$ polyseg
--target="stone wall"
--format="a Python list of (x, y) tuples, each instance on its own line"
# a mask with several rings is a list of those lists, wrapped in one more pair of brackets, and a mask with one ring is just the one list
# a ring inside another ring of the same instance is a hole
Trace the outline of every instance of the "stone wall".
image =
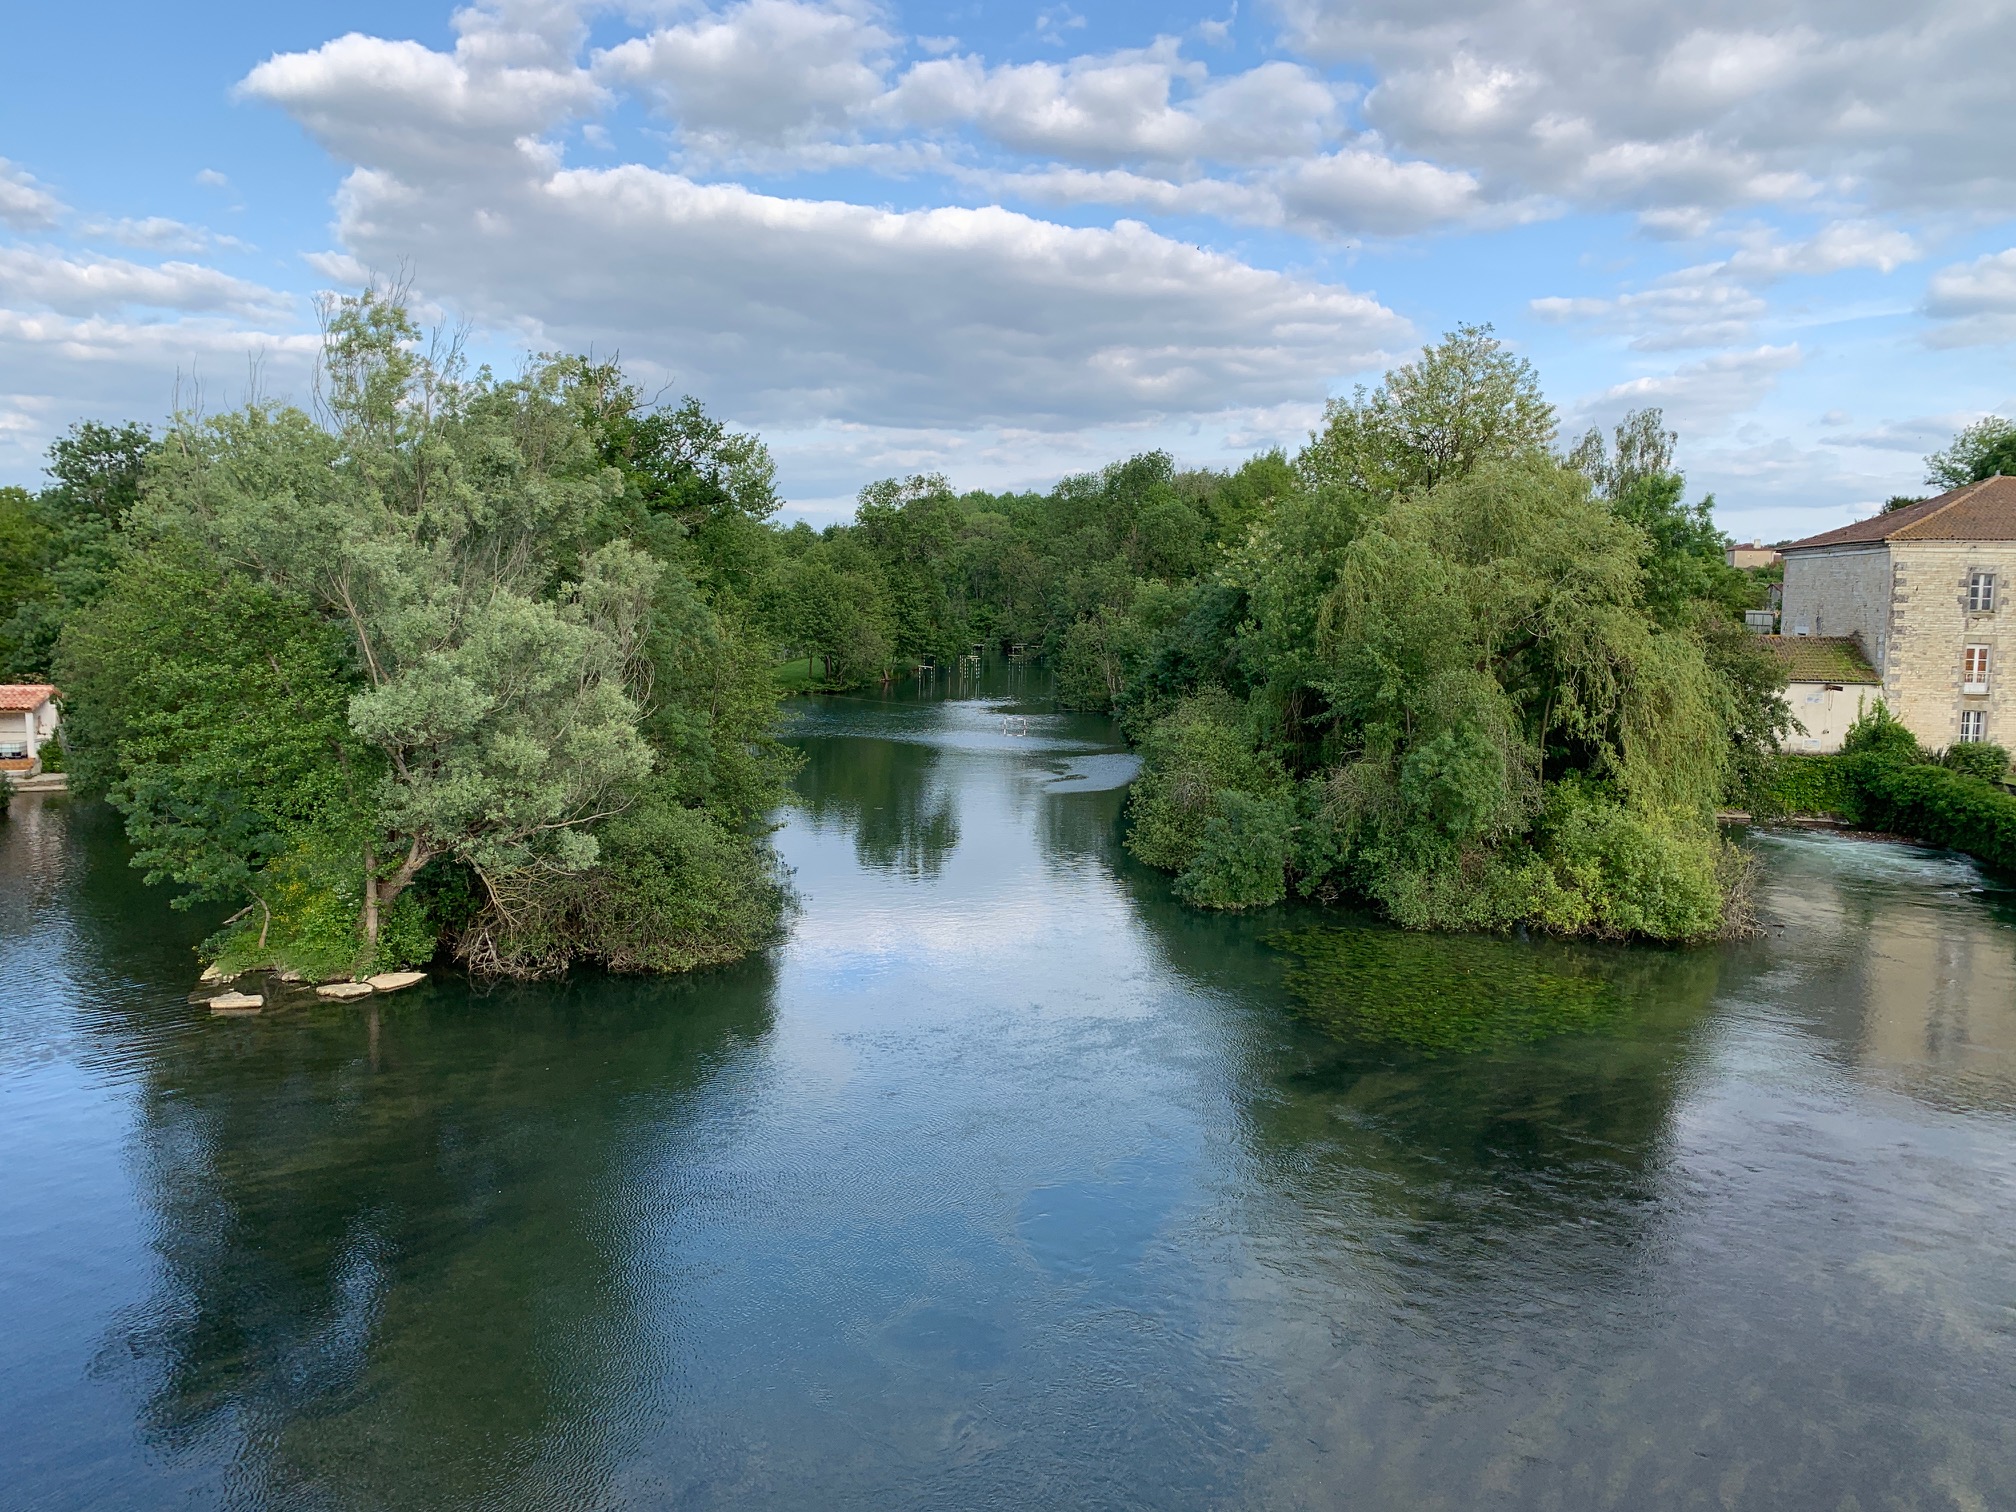
[[(1986, 740), (2016, 748), (2016, 542), (1894, 542), (1890, 655), (1879, 664), (1889, 705), (1924, 745), (1941, 749), (1957, 740), (1962, 707), (1986, 709)], [(1988, 694), (1979, 696), (1962, 694), (1963, 651), (1971, 643), (1992, 647)], [(1996, 607), (1991, 613), (1971, 615), (1967, 610), (1967, 580), (1975, 569), (1996, 572)]]
[(1884, 670), (1892, 607), (1890, 552), (1886, 545), (1879, 543), (1786, 554), (1780, 629), (1784, 635), (1855, 636), (1865, 655), (1879, 671)]

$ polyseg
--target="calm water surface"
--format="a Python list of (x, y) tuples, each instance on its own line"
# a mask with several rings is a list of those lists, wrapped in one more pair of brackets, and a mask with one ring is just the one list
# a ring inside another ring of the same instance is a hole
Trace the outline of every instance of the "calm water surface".
[(1560, 1033), (1495, 1020), (1494, 958), (1451, 953), (1450, 1000), (1484, 1030), (1454, 1051), (1345, 1019), (1311, 997), (1283, 941), (1349, 923), (1299, 909), (1234, 920), (1185, 912), (1117, 847), (1128, 759), (1103, 720), (1060, 715), (1002, 683), (990, 696), (829, 700), (801, 714), (802, 799), (777, 837), (803, 899), (787, 939), (760, 961), (683, 983), (588, 980), (478, 994), (449, 979), (379, 1004), (216, 1021), (186, 1001), (199, 922), (139, 886), (103, 810), (24, 798), (0, 835), (0, 1503), (8, 1507), (599, 1508), (1988, 1508), (2016, 1506), (2016, 902), (1950, 855), (1818, 837), (1757, 837), (1766, 937), (1740, 947), (1676, 953), (1494, 946), (1513, 985), (1547, 962), (1602, 986), (1604, 1008)]

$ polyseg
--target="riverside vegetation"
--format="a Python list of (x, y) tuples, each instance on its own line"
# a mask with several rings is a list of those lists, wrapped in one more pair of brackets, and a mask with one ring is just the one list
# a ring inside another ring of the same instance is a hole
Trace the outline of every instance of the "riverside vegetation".
[(396, 294), (372, 292), (329, 305), (317, 418), (277, 403), (147, 428), (81, 425), (52, 452), (50, 489), (0, 499), (0, 634), (12, 666), (62, 684), (74, 782), (113, 801), (149, 875), (243, 910), (208, 948), (219, 962), (325, 973), (417, 963), (445, 948), (478, 971), (539, 976), (585, 961), (620, 970), (678, 970), (742, 956), (769, 934), (786, 902), (763, 833), (796, 759), (776, 738), (778, 682), (836, 692), (996, 643), (1047, 661), (1065, 706), (1113, 712), (1144, 758), (1130, 805), (1128, 847), (1200, 907), (1243, 910), (1295, 896), (1368, 905), (1401, 925), (1691, 940), (1741, 927), (1741, 859), (1714, 824), (1719, 803), (1768, 806), (1785, 710), (1776, 663), (1739, 624), (1759, 585), (1725, 565), (1709, 499), (1689, 503), (1657, 410), (1562, 449), (1535, 374), (1482, 328), (1461, 328), (1371, 389), (1334, 401), (1300, 453), (1264, 452), (1233, 472), (1185, 471), (1152, 452), (1030, 494), (957, 493), (937, 475), (871, 483), (847, 525), (779, 527), (769, 454), (688, 402), (655, 407), (612, 364), (544, 356), (506, 380), (422, 341)]

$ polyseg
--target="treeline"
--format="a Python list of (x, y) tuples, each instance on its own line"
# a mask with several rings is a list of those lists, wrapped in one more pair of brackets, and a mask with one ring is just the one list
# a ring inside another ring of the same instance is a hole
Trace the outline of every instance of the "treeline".
[(1658, 411), (1642, 411), (1562, 452), (1535, 374), (1480, 328), (1461, 329), (1371, 390), (1335, 402), (1299, 454), (1265, 453), (1234, 472), (1179, 471), (1160, 453), (1135, 458), (1036, 495), (955, 494), (937, 477), (873, 486), (851, 526), (784, 532), (779, 624), (838, 686), (983, 639), (1019, 642), (1049, 661), (1067, 706), (1112, 709), (1145, 755), (1130, 805), (1130, 848), (1200, 906), (1245, 909), (1296, 895), (1368, 903), (1412, 928), (1507, 928), (1524, 922), (1560, 932), (1693, 940), (1730, 928), (1741, 863), (1714, 825), (1719, 802), (1744, 803), (1768, 777), (1785, 715), (1778, 665), (1740, 624), (1760, 585), (1726, 565), (1710, 499), (1689, 503)]
[(1154, 452), (1027, 494), (958, 493), (936, 475), (870, 484), (846, 525), (779, 527), (769, 454), (695, 405), (654, 407), (610, 365), (548, 357), (508, 380), (427, 350), (396, 298), (374, 293), (331, 306), (318, 418), (274, 404), (148, 431), (83, 425), (54, 450), (48, 490), (0, 497), (0, 635), (13, 675), (50, 673), (63, 688), (75, 781), (117, 803), (149, 873), (246, 910), (213, 946), (223, 960), (320, 972), (417, 961), (444, 945), (479, 970), (539, 974), (588, 960), (623, 969), (675, 969), (743, 954), (773, 926), (784, 899), (761, 834), (792, 764), (774, 736), (779, 665), (815, 689), (867, 686), (989, 642), (1044, 659), (1066, 706), (1114, 711), (1144, 754), (1127, 843), (1200, 906), (1243, 909), (1294, 896), (1368, 903), (1403, 924), (1698, 938), (1727, 928), (1740, 867), (1713, 818), (1767, 779), (1784, 715), (1777, 665), (1739, 625), (1758, 585), (1726, 566), (1707, 500), (1690, 503), (1656, 410), (1562, 450), (1535, 375), (1480, 327), (1459, 330), (1372, 389), (1335, 402), (1302, 450), (1260, 454), (1235, 471), (1183, 470)]

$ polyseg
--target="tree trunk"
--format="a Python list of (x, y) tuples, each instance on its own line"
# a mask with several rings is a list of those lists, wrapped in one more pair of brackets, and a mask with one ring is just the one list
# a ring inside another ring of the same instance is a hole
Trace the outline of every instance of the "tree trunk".
[(380, 928), (380, 902), (375, 849), (367, 846), (364, 852), (364, 902), (363, 931), (367, 956), (375, 956)]

